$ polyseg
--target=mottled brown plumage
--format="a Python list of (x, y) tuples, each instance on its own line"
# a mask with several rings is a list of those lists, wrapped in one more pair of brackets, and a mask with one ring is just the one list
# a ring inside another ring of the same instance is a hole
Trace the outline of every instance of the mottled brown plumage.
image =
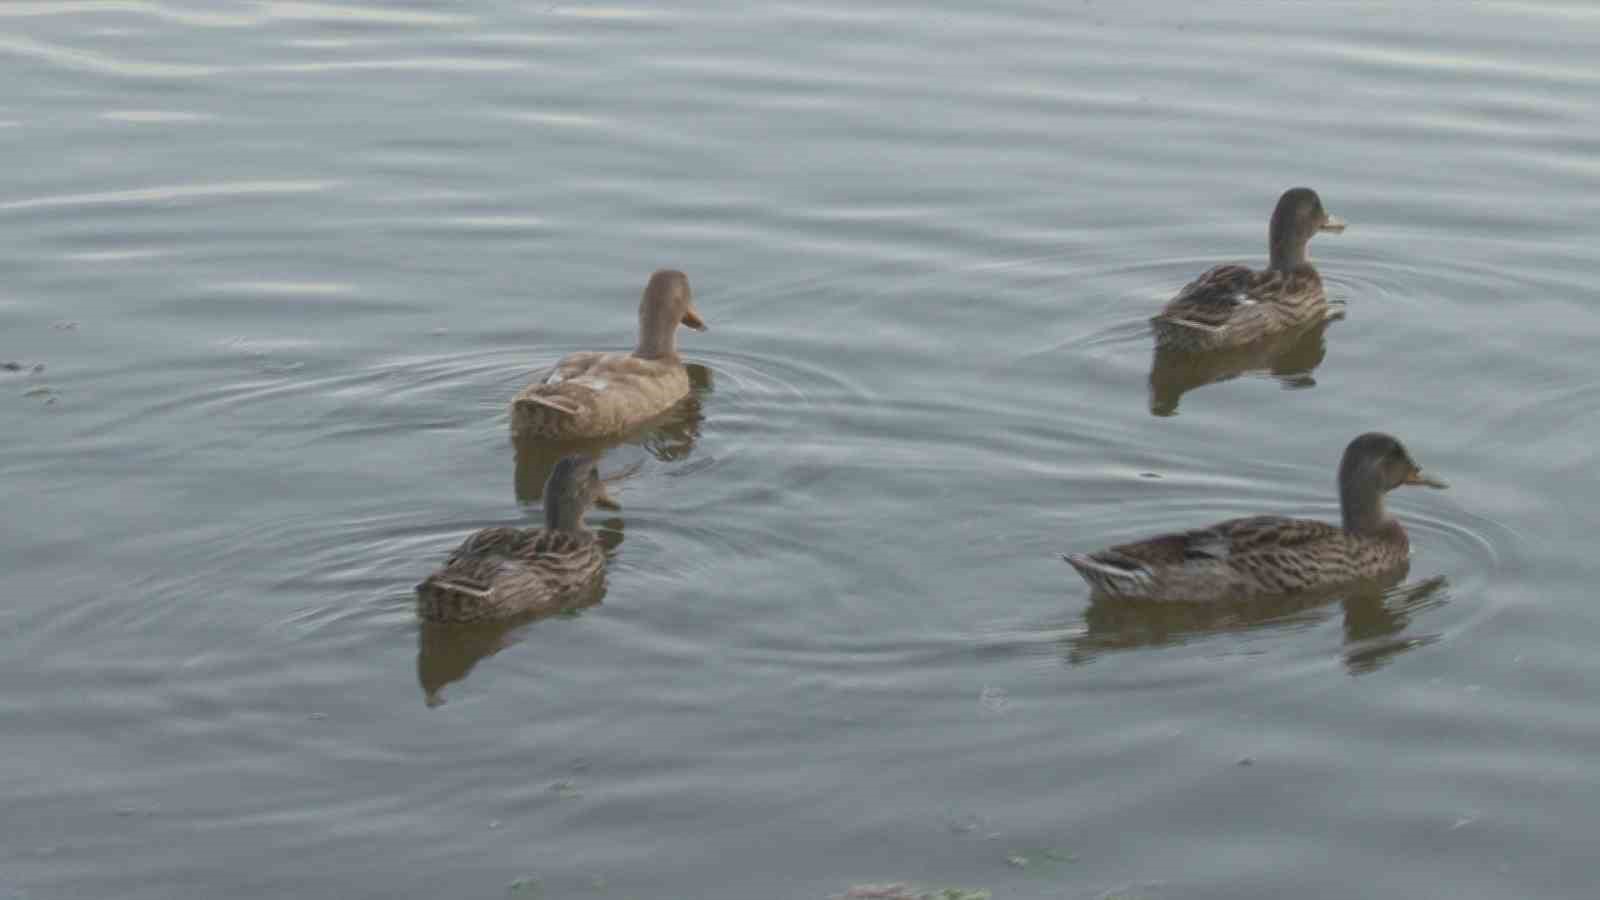
[(520, 439), (573, 439), (600, 438), (621, 434), (663, 412), (689, 392), (691, 381), (676, 348), (676, 328), (681, 324), (700, 331), (707, 329), (695, 308), (688, 279), (681, 271), (663, 270), (653, 274), (642, 295), (639, 310), (640, 335), (637, 348), (630, 352), (581, 352), (562, 357), (544, 379), (523, 389), (511, 402), (512, 432)]
[(481, 622), (556, 611), (582, 597), (603, 576), (604, 550), (594, 534), (583, 527), (581, 516), (590, 503), (617, 508), (605, 491), (592, 461), (571, 456), (558, 463), (549, 477), (544, 496), (546, 526), (539, 528), (492, 527), (473, 533), (452, 554), (444, 565), (417, 586), (417, 607), (420, 618), (438, 622)]
[(1258, 271), (1239, 264), (1220, 265), (1210, 269), (1184, 287), (1151, 321), (1158, 347), (1185, 350), (1212, 350), (1238, 346), (1322, 320), (1329, 314), (1321, 278), (1307, 256), (1307, 244), (1318, 231), (1343, 231), (1344, 223), (1326, 213), (1317, 194), (1309, 188), (1294, 188), (1282, 194), (1269, 224), (1269, 267)]
[(1408, 560), (1409, 542), (1402, 525), (1384, 512), (1383, 495), (1393, 488), (1408, 484), (1444, 488), (1444, 483), (1423, 474), (1397, 438), (1371, 432), (1358, 437), (1347, 446), (1339, 470), (1342, 524), (1334, 525), (1318, 521), (1275, 516), (1259, 516), (1229, 520), (1204, 528), (1169, 534), (1092, 553), (1065, 557), (1100, 596), (1126, 599), (1205, 602), (1294, 593), (1382, 575)]

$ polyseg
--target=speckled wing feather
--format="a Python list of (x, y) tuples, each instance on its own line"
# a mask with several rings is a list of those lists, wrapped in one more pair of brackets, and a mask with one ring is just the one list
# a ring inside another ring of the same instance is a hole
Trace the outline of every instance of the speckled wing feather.
[(1285, 270), (1271, 269), (1256, 271), (1241, 265), (1216, 266), (1185, 286), (1151, 321), (1159, 346), (1177, 350), (1206, 351), (1244, 345), (1270, 335), (1325, 318), (1326, 308), (1321, 278), (1309, 264)]
[(1209, 527), (1164, 535), (1084, 555), (1065, 557), (1095, 589), (1117, 597), (1150, 599), (1184, 595), (1212, 597), (1238, 592), (1298, 590), (1326, 577), (1327, 564), (1344, 565), (1348, 554), (1342, 529), (1319, 521), (1273, 516), (1258, 516), (1225, 521)]
[(419, 613), (435, 621), (476, 621), (538, 611), (559, 601), (563, 595), (582, 587), (603, 569), (604, 553), (592, 534), (541, 529), (501, 528), (484, 529), (466, 538), (441, 568), (418, 585)]
[(1176, 566), (1199, 560), (1225, 560), (1258, 552), (1297, 548), (1340, 534), (1340, 528), (1320, 521), (1274, 516), (1256, 516), (1225, 521), (1209, 527), (1164, 535), (1138, 542), (1115, 546), (1092, 556), (1111, 556), (1124, 561), (1149, 567)]
[(1204, 329), (1219, 329), (1243, 307), (1268, 300), (1281, 291), (1282, 274), (1273, 270), (1255, 271), (1246, 266), (1231, 264), (1214, 267), (1186, 285), (1163, 309), (1157, 318), (1177, 324), (1185, 324)]
[(525, 387), (511, 402), (512, 433), (525, 438), (561, 439), (590, 438), (619, 434), (664, 411), (690, 391), (687, 371), (677, 358), (647, 359), (620, 352), (583, 352), (565, 356), (543, 380)]

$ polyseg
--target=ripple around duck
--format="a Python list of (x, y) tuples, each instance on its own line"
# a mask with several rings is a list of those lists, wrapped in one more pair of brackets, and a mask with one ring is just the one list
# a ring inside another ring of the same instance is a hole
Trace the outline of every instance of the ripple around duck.
[[(225, 518), (201, 521), (118, 546), (138, 564), (121, 599), (103, 596), (43, 615), (42, 630), (111, 626), (133, 632), (204, 627), (223, 618), (256, 620), (258, 628), (311, 636), (413, 627), (410, 588), (471, 530), (494, 525), (536, 524), (537, 515), (506, 505), (502, 486), (516, 456), (508, 436), (507, 401), (536, 372), (567, 350), (543, 346), (427, 350), (355, 367), (340, 366), (340, 351), (314, 341), (228, 341), (187, 362), (154, 368), (129, 363), (72, 374), (75, 391), (100, 391), (100, 403), (85, 408), (71, 453), (112, 455), (139, 469), (150, 455), (173, 462), (167, 482), (181, 489), (202, 471), (226, 478), (243, 504)], [(805, 522), (809, 492), (828, 475), (826, 422), (836, 408), (859, 409), (867, 394), (834, 371), (793, 361), (769, 340), (767, 352), (694, 354), (696, 418), (681, 432), (679, 420), (607, 446), (603, 473), (620, 479), (621, 515), (591, 517), (616, 544), (609, 587), (622, 638), (670, 655), (699, 653), (726, 611), (653, 618), (630, 633), (627, 610), (641, 598), (692, 590), (709, 580), (768, 584), (784, 564), (799, 570), (843, 571), (847, 559), (819, 548), (827, 524)], [(339, 478), (343, 494), (363, 498), (331, 519), (301, 510), (318, 507), (306, 497), (323, 477)], [(350, 470), (340, 459), (386, 459), (371, 472)], [(175, 447), (173, 434), (204, 435), (199, 442)], [(824, 590), (835, 578), (820, 574), (806, 590)], [(506, 645), (498, 638), (484, 643), (485, 655)], [(442, 666), (461, 677), (470, 666)], [(539, 485), (524, 499), (537, 504)]]

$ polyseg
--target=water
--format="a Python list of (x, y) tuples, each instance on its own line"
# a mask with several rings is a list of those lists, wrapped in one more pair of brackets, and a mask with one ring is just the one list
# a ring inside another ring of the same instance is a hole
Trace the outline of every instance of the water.
[[(996, 897), (1589, 897), (1592, 893), (1599, 618), (1591, 601), (1596, 313), (1600, 17), (1584, 5), (1264, 4), (734, 5), (107, 2), (0, 6), (0, 359), (22, 369), (0, 372), (0, 722), (0, 897), (829, 897), (865, 882), (990, 889)], [(662, 265), (688, 270), (711, 330), (682, 342), (698, 367), (694, 398), (667, 427), (607, 452), (623, 511), (590, 516), (615, 550), (599, 604), (515, 629), (420, 629), (409, 591), (472, 528), (537, 521), (542, 461), (508, 442), (506, 399), (564, 351), (629, 345), (639, 287)], [(1336, 516), (1331, 474), (1347, 439), (1389, 429), (1453, 490), (1394, 495), (1417, 552), (1405, 577), (1297, 605), (1153, 619), (1097, 610), (1059, 554), (1251, 511)], [(1351, 227), (1312, 246), (1345, 319), (1282, 353), (1213, 369), (1153, 368), (1145, 317), (1207, 264), (1263, 258), (1265, 221), (1279, 190), (1310, 184)]]

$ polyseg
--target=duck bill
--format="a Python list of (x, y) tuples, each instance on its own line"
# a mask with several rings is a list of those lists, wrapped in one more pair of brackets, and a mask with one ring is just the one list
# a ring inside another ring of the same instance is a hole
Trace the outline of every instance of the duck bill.
[(683, 315), (681, 321), (682, 324), (696, 331), (704, 332), (708, 330), (704, 321), (692, 306)]
[(1319, 229), (1319, 231), (1337, 234), (1343, 232), (1346, 227), (1346, 222), (1337, 216), (1329, 215)]
[(1428, 487), (1436, 489), (1446, 489), (1450, 486), (1444, 481), (1426, 474), (1419, 470), (1415, 470), (1405, 479), (1404, 484)]

